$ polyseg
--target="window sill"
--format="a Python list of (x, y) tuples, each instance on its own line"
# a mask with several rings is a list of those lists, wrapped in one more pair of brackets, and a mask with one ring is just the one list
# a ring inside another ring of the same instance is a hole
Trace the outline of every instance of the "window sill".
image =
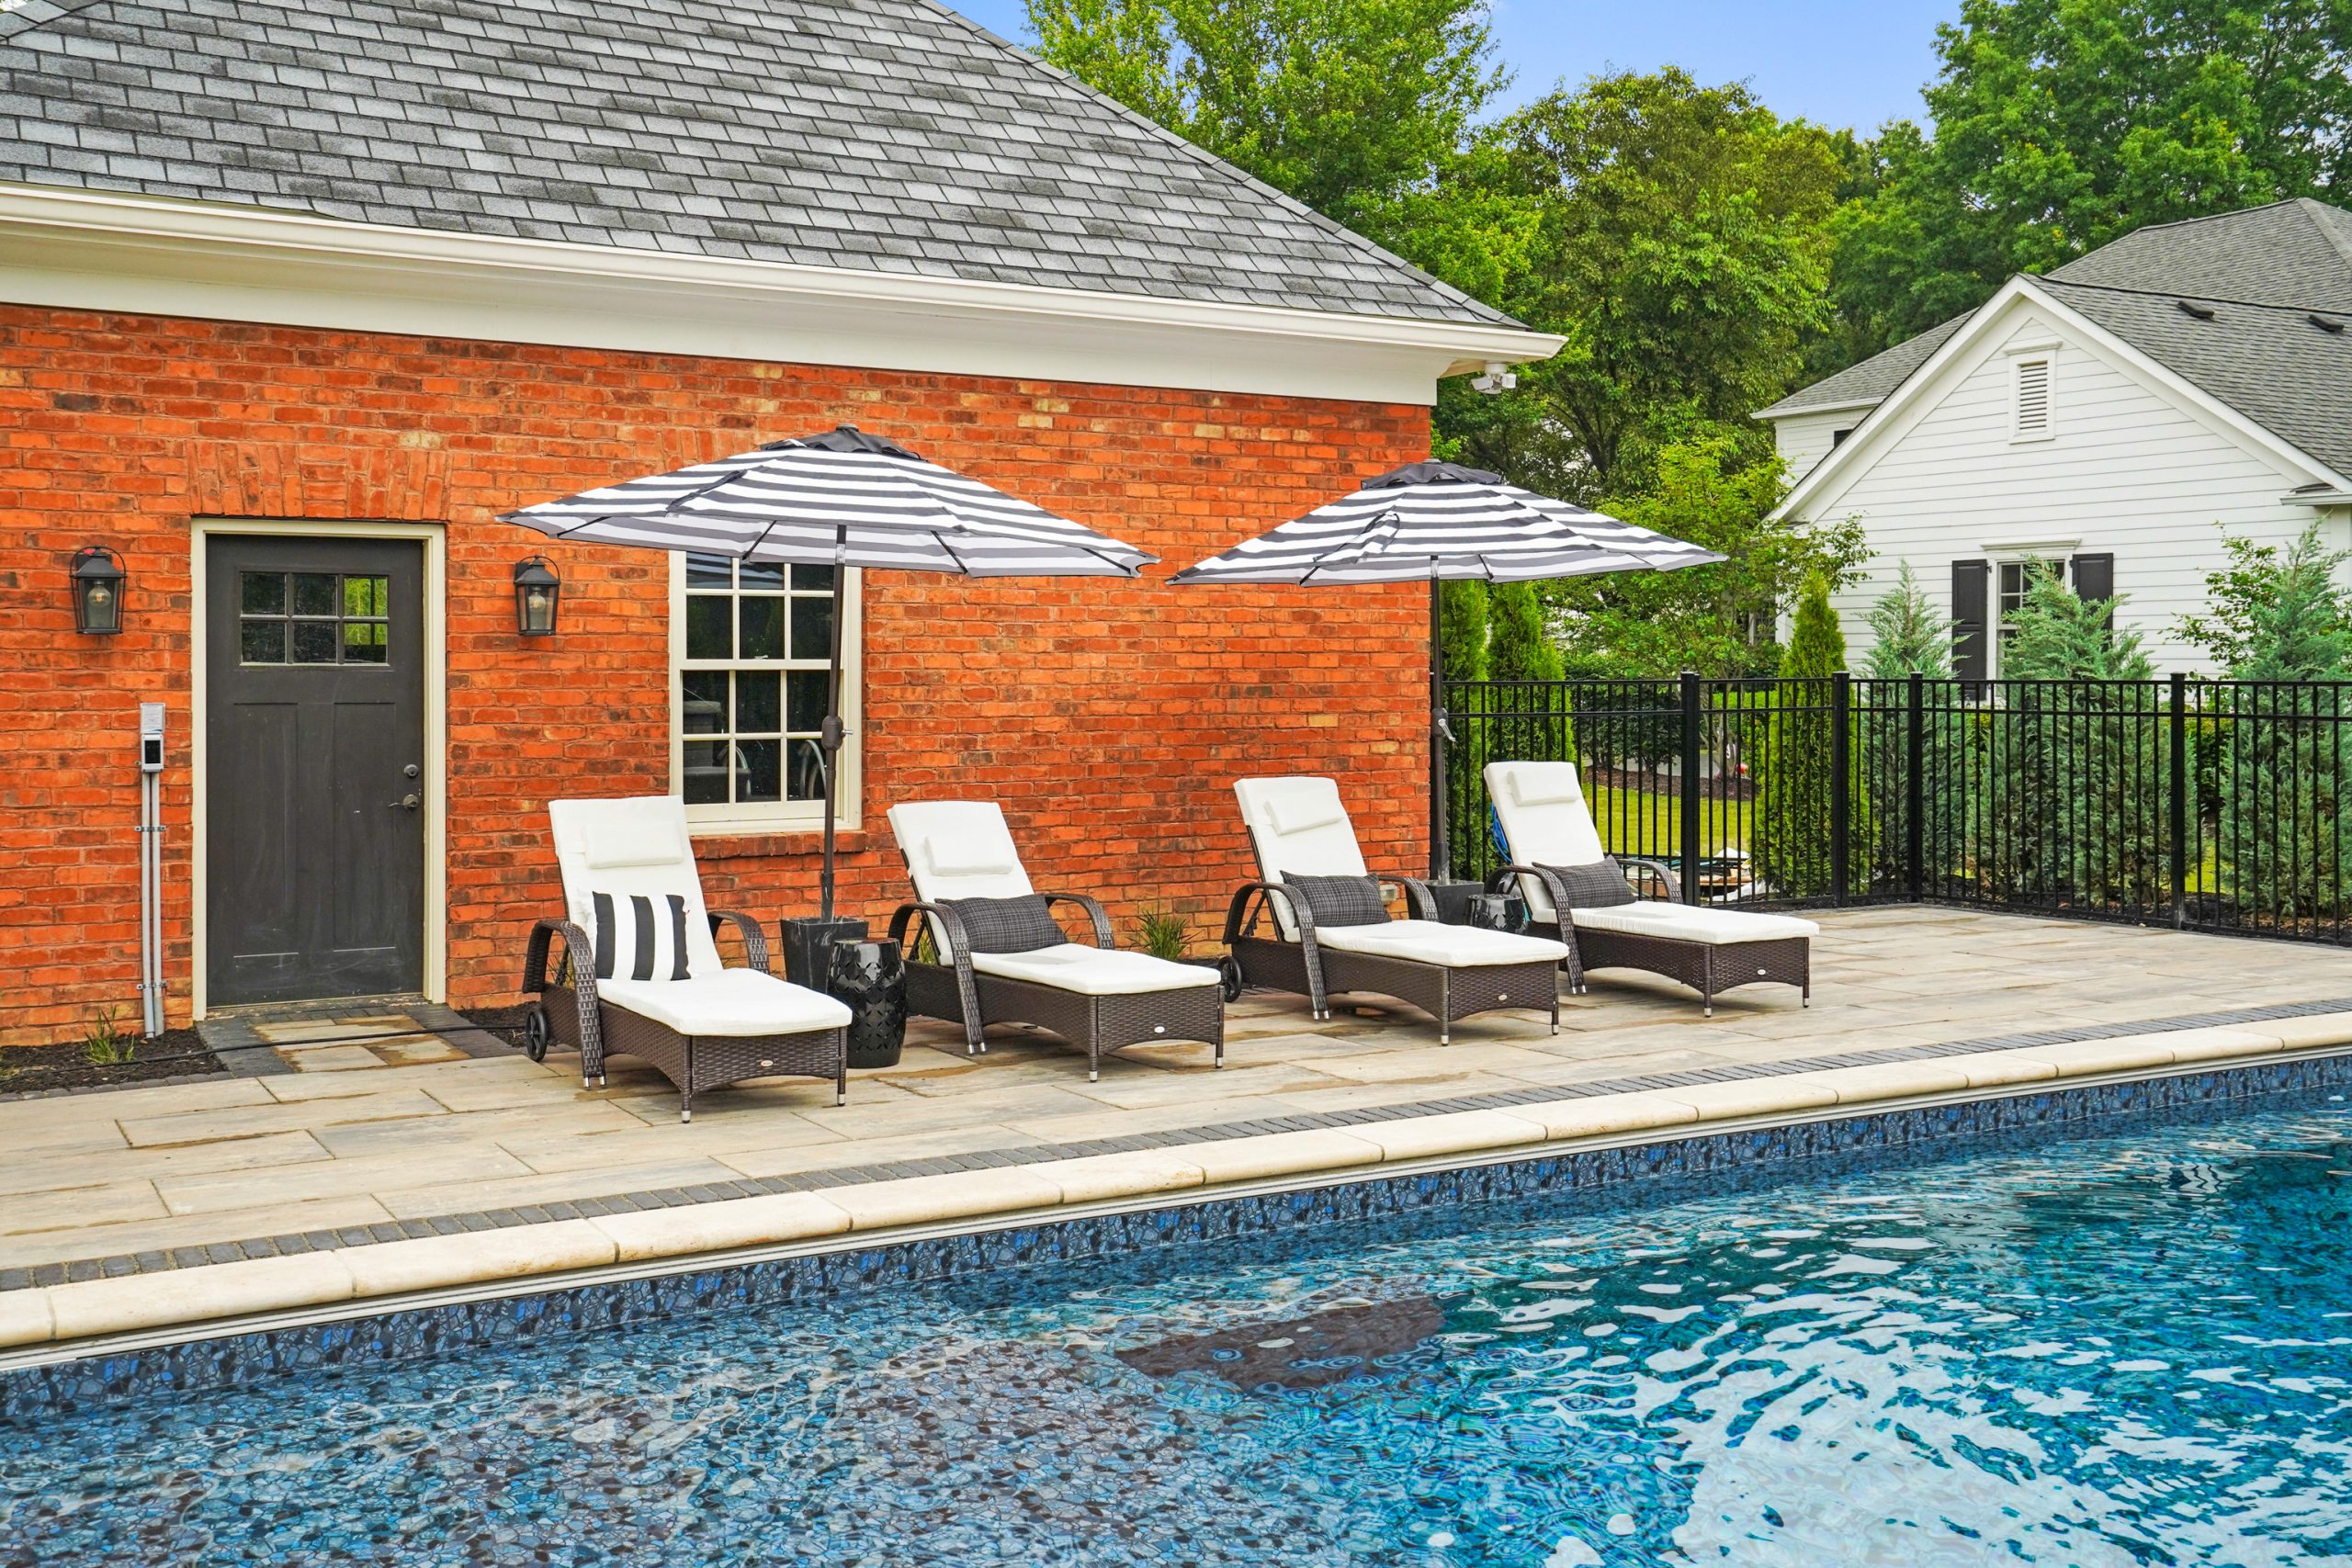
[[(765, 829), (713, 826), (690, 829), (695, 855), (699, 863), (775, 858), (814, 857), (822, 854), (821, 829), (815, 827)], [(838, 829), (835, 848), (840, 854), (859, 853), (869, 847), (868, 834), (863, 830)]]

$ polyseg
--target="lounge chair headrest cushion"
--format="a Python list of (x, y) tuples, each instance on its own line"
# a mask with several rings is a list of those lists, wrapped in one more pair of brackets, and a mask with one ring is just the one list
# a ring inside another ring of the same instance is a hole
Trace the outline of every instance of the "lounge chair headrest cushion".
[(592, 870), (673, 864), (686, 857), (676, 833), (674, 823), (663, 817), (652, 816), (632, 822), (602, 821), (590, 824), (585, 830), (584, 862)]
[(944, 876), (992, 875), (1009, 874), (1020, 869), (1020, 862), (1009, 835), (1001, 831), (995, 835), (980, 834), (969, 839), (928, 839), (922, 846), (929, 869)]
[(1582, 797), (1576, 769), (1570, 764), (1521, 764), (1507, 769), (1508, 785), (1514, 804), (1526, 807), (1581, 801)]
[(1276, 831), (1284, 836), (1294, 836), (1347, 821), (1347, 814), (1337, 795), (1327, 797), (1272, 797), (1267, 802), (1270, 818)]

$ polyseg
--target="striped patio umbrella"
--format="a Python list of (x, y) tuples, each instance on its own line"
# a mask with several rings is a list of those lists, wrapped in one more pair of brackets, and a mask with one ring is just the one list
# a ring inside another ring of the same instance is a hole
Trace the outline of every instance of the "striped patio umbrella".
[(820, 918), (830, 920), (834, 910), (836, 765), (844, 733), (839, 713), (845, 568), (922, 570), (968, 576), (1133, 576), (1158, 558), (926, 460), (894, 442), (843, 425), (830, 433), (768, 443), (753, 451), (600, 488), (503, 513), (502, 519), (566, 541), (680, 551), (751, 562), (834, 567), (828, 705), (819, 740), (824, 801)]
[(1184, 584), (1360, 584), (1425, 581), (1430, 583), (1430, 664), (1431, 727), (1430, 826), (1433, 877), (1443, 879), (1450, 871), (1444, 808), (1444, 747), (1453, 736), (1444, 708), (1441, 662), (1442, 607), (1438, 585), (1442, 580), (1527, 581), (1638, 570), (1662, 570), (1718, 561), (1725, 558), (1700, 547), (1511, 485), (1497, 474), (1445, 462), (1425, 460), (1370, 479), (1357, 491), (1179, 572), (1170, 581)]

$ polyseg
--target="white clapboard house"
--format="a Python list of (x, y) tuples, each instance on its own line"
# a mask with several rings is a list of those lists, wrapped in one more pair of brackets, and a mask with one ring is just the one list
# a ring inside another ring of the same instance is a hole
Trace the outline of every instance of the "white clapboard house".
[(1794, 482), (1781, 514), (1815, 522), (1859, 517), (1871, 550), (1866, 579), (1842, 592), (1837, 604), (1857, 661), (1869, 643), (1863, 615), (1907, 561), (1956, 624), (1961, 675), (1999, 676), (2001, 616), (2018, 603), (2031, 561), (2060, 563), (2086, 596), (2124, 595), (2118, 621), (2139, 628), (2160, 671), (2205, 669), (2199, 649), (2178, 639), (2177, 620), (2204, 603), (2206, 576), (2224, 563), (2222, 529), (2283, 545), (2319, 518), (2335, 546), (2352, 545), (2352, 211), (2305, 198), (2211, 218), (2144, 228), (2042, 276), (2014, 276), (1983, 306), (1763, 409)]

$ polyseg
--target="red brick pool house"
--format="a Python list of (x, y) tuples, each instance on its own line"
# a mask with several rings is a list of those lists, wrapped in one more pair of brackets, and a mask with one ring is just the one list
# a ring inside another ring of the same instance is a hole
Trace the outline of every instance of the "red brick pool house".
[[(1172, 570), (1425, 453), (1439, 380), (1556, 347), (923, 0), (688, 0), (662, 13), (544, 0), (166, 6), (130, 0), (35, 0), (0, 15), (0, 1045), (75, 1038), (104, 1008), (140, 1010), (141, 705), (162, 705), (160, 903), (168, 1021), (243, 1002), (415, 991), (461, 1007), (513, 1000), (528, 926), (557, 901), (544, 803), (563, 795), (682, 793), (713, 902), (778, 917), (813, 910), (819, 806), (797, 759), (826, 643), (822, 580), (634, 551), (563, 547), (494, 520), (514, 506), (850, 422), (1160, 556), (1140, 581), (978, 581), (903, 574), (852, 584), (842, 890), (846, 913), (884, 917), (904, 890), (880, 813), (895, 799), (969, 795), (1001, 801), (1039, 880), (1096, 890), (1124, 922), (1153, 904), (1206, 914), (1249, 864), (1229, 783), (1249, 772), (1339, 773), (1370, 848), (1403, 865), (1424, 856), (1425, 595), (1419, 589), (1170, 591)], [(520, 630), (514, 574), (539, 555), (561, 583), (553, 636)]]

